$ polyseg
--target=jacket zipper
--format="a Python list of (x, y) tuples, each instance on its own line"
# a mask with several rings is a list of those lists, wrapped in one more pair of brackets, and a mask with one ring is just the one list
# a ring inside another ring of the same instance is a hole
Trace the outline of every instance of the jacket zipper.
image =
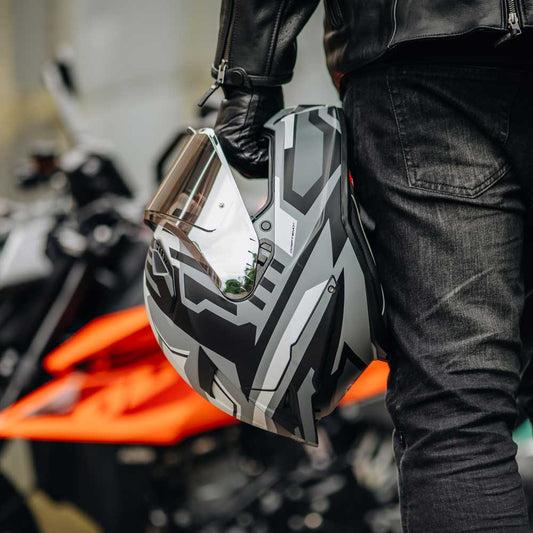
[(507, 21), (507, 25), (508, 31), (502, 38), (497, 41), (496, 46), (497, 46), (512, 39), (518, 37), (522, 33), (517, 6), (517, 0), (508, 0), (507, 9), (508, 18)]
[(225, 41), (221, 60), (218, 66), (217, 75), (215, 81), (204, 94), (198, 103), (198, 107), (202, 107), (217, 89), (223, 85), (225, 78), (229, 60), (229, 52), (231, 40), (235, 10), (235, 0), (232, 0), (231, 5), (231, 11), (228, 20), (228, 25), (226, 31)]
[(203, 107), (207, 101), (217, 89), (223, 85), (227, 68), (227, 61), (224, 59), (222, 59), (217, 71), (217, 76), (213, 84), (211, 85), (198, 102), (198, 107)]

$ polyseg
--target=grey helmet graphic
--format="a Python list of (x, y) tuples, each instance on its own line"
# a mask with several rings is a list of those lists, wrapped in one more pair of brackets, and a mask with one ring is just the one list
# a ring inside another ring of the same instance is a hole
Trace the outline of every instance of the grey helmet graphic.
[(372, 359), (385, 356), (386, 335), (383, 322), (384, 300), (368, 243), (363, 230), (346, 161), (343, 112), (336, 107), (312, 106), (282, 110), (264, 126), (270, 138), (271, 157), (268, 198), (259, 212), (250, 215), (212, 129), (191, 130), (173, 165), (145, 213), (145, 222), (155, 231), (145, 267), (145, 300), (153, 330), (165, 355), (182, 377), (200, 394), (217, 407), (246, 423), (311, 444), (317, 444), (316, 421), (331, 412)]

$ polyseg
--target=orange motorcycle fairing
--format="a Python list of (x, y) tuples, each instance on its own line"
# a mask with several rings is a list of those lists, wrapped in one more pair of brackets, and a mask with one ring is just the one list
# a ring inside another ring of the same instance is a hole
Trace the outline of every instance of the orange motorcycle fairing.
[[(176, 373), (161, 351), (152, 333), (144, 305), (95, 319), (70, 339), (47, 356), (43, 366), (55, 378), (0, 413), (0, 438), (21, 438), (36, 440), (172, 445), (189, 436), (238, 422), (234, 418), (219, 410), (198, 394)], [(363, 401), (384, 394), (388, 372), (386, 363), (374, 361), (348, 392), (341, 403), (346, 404)]]

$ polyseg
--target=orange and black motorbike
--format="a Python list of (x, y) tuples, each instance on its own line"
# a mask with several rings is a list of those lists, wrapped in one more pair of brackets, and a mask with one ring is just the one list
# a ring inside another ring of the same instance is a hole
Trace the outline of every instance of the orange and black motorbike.
[(32, 439), (39, 487), (55, 498), (75, 503), (99, 522), (104, 531), (153, 532), (213, 532), (336, 531), (389, 532), (400, 531), (396, 492), (396, 476), (390, 441), (390, 424), (383, 408), (383, 394), (388, 370), (386, 364), (375, 361), (344, 399), (341, 407), (321, 425), (320, 446), (316, 449), (263, 432), (236, 420), (213, 407), (186, 384), (168, 363), (153, 336), (145, 309), (141, 306), (97, 318), (46, 357), (43, 366), (52, 379), (0, 414), (0, 437)]
[(35, 147), (30, 159), (18, 173), (18, 183), (23, 189), (48, 187), (49, 195), (32, 203), (0, 202), (0, 409), (8, 406), (39, 383), (41, 360), (50, 351), (94, 317), (142, 302), (140, 287), (149, 234), (141, 225), (141, 212), (107, 148), (88, 133), (77, 107), (78, 103), (67, 82), (70, 78), (66, 65), (57, 62), (44, 66), (43, 77), (60, 115), (65, 132), (72, 142), (68, 150), (59, 155), (47, 142)]

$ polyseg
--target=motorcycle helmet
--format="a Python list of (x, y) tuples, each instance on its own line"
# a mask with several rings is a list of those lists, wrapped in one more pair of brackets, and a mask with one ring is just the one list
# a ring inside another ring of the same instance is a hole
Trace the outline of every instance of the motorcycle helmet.
[(172, 167), (145, 212), (145, 221), (155, 232), (147, 257), (144, 282), (145, 300), (153, 331), (168, 360), (192, 388), (217, 407), (246, 423), (314, 445), (318, 444), (316, 421), (331, 412), (372, 359), (385, 356), (384, 300), (354, 194), (353, 181), (347, 169), (345, 125), (341, 109), (328, 106), (308, 106), (281, 110), (264, 127), (270, 142), (270, 165), (267, 200), (257, 213), (249, 213), (213, 129), (190, 130)]

